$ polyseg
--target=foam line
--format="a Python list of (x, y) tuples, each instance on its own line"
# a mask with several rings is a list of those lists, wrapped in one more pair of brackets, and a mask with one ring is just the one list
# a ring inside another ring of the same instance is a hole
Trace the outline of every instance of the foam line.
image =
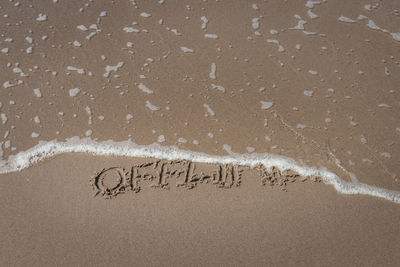
[(141, 158), (156, 158), (168, 160), (174, 160), (183, 159), (201, 163), (228, 164), (239, 165), (253, 167), (262, 164), (268, 169), (274, 166), (278, 167), (282, 171), (290, 169), (305, 177), (310, 176), (317, 176), (321, 177), (324, 183), (332, 185), (339, 193), (351, 195), (367, 195), (382, 198), (400, 204), (400, 192), (386, 189), (362, 183), (345, 181), (335, 174), (324, 169), (320, 169), (306, 166), (301, 166), (292, 159), (267, 153), (263, 154), (254, 153), (250, 154), (239, 154), (230, 152), (230, 154), (226, 156), (209, 155), (204, 153), (184, 150), (178, 148), (174, 146), (162, 146), (158, 144), (144, 145), (138, 145), (130, 140), (120, 142), (108, 141), (98, 142), (88, 138), (71, 137), (64, 142), (55, 140), (49, 141), (41, 141), (35, 146), (25, 151), (22, 151), (15, 155), (10, 155), (7, 160), (0, 159), (0, 174), (20, 171), (45, 159), (64, 153), (81, 152), (104, 156), (119, 156)]

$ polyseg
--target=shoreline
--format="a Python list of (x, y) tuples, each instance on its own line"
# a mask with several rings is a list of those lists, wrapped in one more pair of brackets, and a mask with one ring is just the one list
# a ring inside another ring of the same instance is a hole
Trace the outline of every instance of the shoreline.
[(137, 158), (156, 158), (170, 160), (187, 160), (200, 163), (210, 163), (240, 165), (247, 166), (253, 168), (259, 165), (263, 165), (267, 170), (276, 167), (282, 172), (288, 170), (297, 172), (300, 176), (307, 177), (316, 176), (321, 178), (325, 184), (332, 185), (339, 193), (353, 195), (367, 195), (380, 198), (400, 204), (400, 192), (386, 189), (358, 182), (358, 181), (347, 182), (335, 174), (321, 168), (316, 168), (305, 166), (301, 166), (292, 159), (285, 157), (266, 153), (264, 154), (239, 154), (231, 152), (229, 147), (225, 148), (230, 156), (217, 156), (209, 155), (204, 153), (182, 150), (174, 146), (164, 146), (154, 143), (150, 145), (138, 145), (129, 140), (121, 142), (115, 142), (111, 140), (100, 142), (95, 141), (89, 138), (71, 137), (64, 142), (60, 142), (55, 140), (46, 142), (42, 141), (37, 145), (26, 151), (19, 152), (18, 154), (10, 156), (7, 161), (0, 161), (0, 173), (7, 173), (21, 170), (27, 168), (36, 163), (48, 158), (61, 154), (75, 152), (85, 152), (93, 155), (114, 156), (121, 156)]

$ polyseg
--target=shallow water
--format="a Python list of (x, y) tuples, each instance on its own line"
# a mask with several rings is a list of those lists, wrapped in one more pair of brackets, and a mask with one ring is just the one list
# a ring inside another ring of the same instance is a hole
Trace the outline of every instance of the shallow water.
[(360, 182), (400, 192), (399, 140), (400, 136), (399, 95), (400, 74), (399, 3), (394, 1), (368, 5), (363, 1), (273, 1), (235, 2), (213, 1), (168, 1), (91, 1), (79, 3), (68, 1), (50, 1), (33, 3), (5, 2), (1, 4), (0, 80), (1, 152), (3, 159), (34, 147), (41, 140), (63, 140), (74, 136), (87, 137), (99, 141), (111, 139), (115, 141), (133, 140), (136, 144), (147, 145), (157, 142), (164, 146), (176, 145), (181, 150), (201, 152), (211, 155), (227, 155), (228, 145), (234, 153), (267, 153), (293, 158), (298, 166), (325, 167), (344, 181)]

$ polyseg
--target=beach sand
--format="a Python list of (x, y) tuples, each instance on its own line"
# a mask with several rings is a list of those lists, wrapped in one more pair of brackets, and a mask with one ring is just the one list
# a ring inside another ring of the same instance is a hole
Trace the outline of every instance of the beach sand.
[(0, 266), (47, 266), (196, 265), (338, 266), (399, 266), (400, 244), (400, 96), (400, 3), (394, 0), (373, 2), (336, 0), (322, 1), (133, 1), (4, 1), (0, 4), (0, 204), (1, 219)]
[(332, 187), (313, 182), (296, 182), (287, 186), (288, 192), (283, 191), (279, 187), (262, 186), (257, 173), (246, 172), (240, 187), (226, 189), (210, 184), (203, 184), (191, 189), (172, 186), (168, 189), (145, 187), (140, 193), (128, 192), (110, 200), (94, 196), (88, 178), (105, 167), (130, 166), (139, 161), (133, 159), (96, 157), (79, 154), (75, 155), (63, 155), (18, 173), (10, 174), (0, 180), (2, 190), (0, 209), (2, 216), (1, 225), (1, 266), (8, 266), (72, 266), (191, 265), (257, 265), (280, 266), (399, 266), (399, 225), (400, 213), (398, 204), (367, 197), (338, 195)]

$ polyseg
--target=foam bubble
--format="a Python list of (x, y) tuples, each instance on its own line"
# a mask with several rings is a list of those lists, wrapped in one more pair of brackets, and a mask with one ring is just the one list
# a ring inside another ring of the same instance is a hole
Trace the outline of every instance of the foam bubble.
[(311, 97), (312, 97), (314, 92), (311, 90), (306, 90), (302, 93), (304, 93), (304, 95)]
[(259, 22), (259, 18), (253, 18), (252, 21), (252, 26), (254, 30), (255, 30), (259, 29), (260, 25)]
[(284, 52), (285, 50), (283, 46), (281, 45), (280, 44), (278, 40), (274, 39), (267, 39), (268, 44), (269, 43), (273, 43), (277, 45), (278, 47), (278, 51), (280, 52)]
[(261, 101), (261, 109), (266, 110), (272, 107), (273, 106), (273, 102), (271, 102)]
[(209, 75), (210, 78), (212, 79), (216, 79), (216, 63), (212, 63), (211, 66), (211, 71)]
[(218, 35), (217, 34), (213, 34), (207, 33), (209, 34), (205, 34), (204, 37), (210, 39), (217, 39), (218, 37)]
[(78, 88), (74, 88), (69, 90), (69, 95), (72, 97), (74, 97), (78, 95), (80, 91), (80, 89)]
[(82, 31), (87, 31), (88, 30), (86, 26), (84, 25), (78, 25), (77, 28), (78, 29)]
[(206, 108), (207, 111), (210, 116), (215, 116), (215, 113), (212, 109), (208, 104), (203, 104), (203, 107)]
[(40, 13), (36, 19), (36, 20), (40, 22), (47, 21), (47, 15), (45, 14)]
[(139, 89), (145, 93), (149, 94), (153, 94), (153, 91), (147, 87), (147, 86), (142, 83), (141, 82), (138, 86)]
[(356, 21), (347, 17), (343, 16), (340, 16), (338, 19), (339, 21), (349, 23), (355, 23)]
[(42, 97), (42, 94), (39, 88), (35, 88), (34, 90), (33, 88), (33, 91), (37, 98), (38, 96), (39, 98)]
[(207, 18), (204, 16), (201, 17), (202, 23), (201, 27), (204, 31), (207, 27), (207, 23), (209, 22)]
[(225, 93), (225, 88), (223, 86), (219, 85), (211, 84), (212, 88), (215, 89), (216, 89), (224, 93)]
[(154, 105), (149, 101), (147, 99), (146, 104), (145, 106), (151, 110), (153, 111), (157, 111), (161, 109), (160, 108)]
[(140, 15), (145, 18), (151, 17), (151, 14), (144, 12), (143, 11)]
[(118, 62), (118, 64), (114, 66), (107, 65), (105, 68), (105, 72), (106, 71), (103, 75), (104, 77), (108, 78), (111, 72), (112, 71), (117, 72), (119, 68), (121, 68), (124, 64), (124, 62)]
[(160, 135), (159, 137), (158, 135), (157, 141), (160, 143), (165, 142), (165, 138), (164, 135)]
[(184, 53), (194, 53), (194, 50), (184, 46), (182, 46), (181, 49)]
[(137, 33), (141, 31), (132, 27), (124, 27), (123, 30), (128, 33), (132, 33), (133, 32)]

